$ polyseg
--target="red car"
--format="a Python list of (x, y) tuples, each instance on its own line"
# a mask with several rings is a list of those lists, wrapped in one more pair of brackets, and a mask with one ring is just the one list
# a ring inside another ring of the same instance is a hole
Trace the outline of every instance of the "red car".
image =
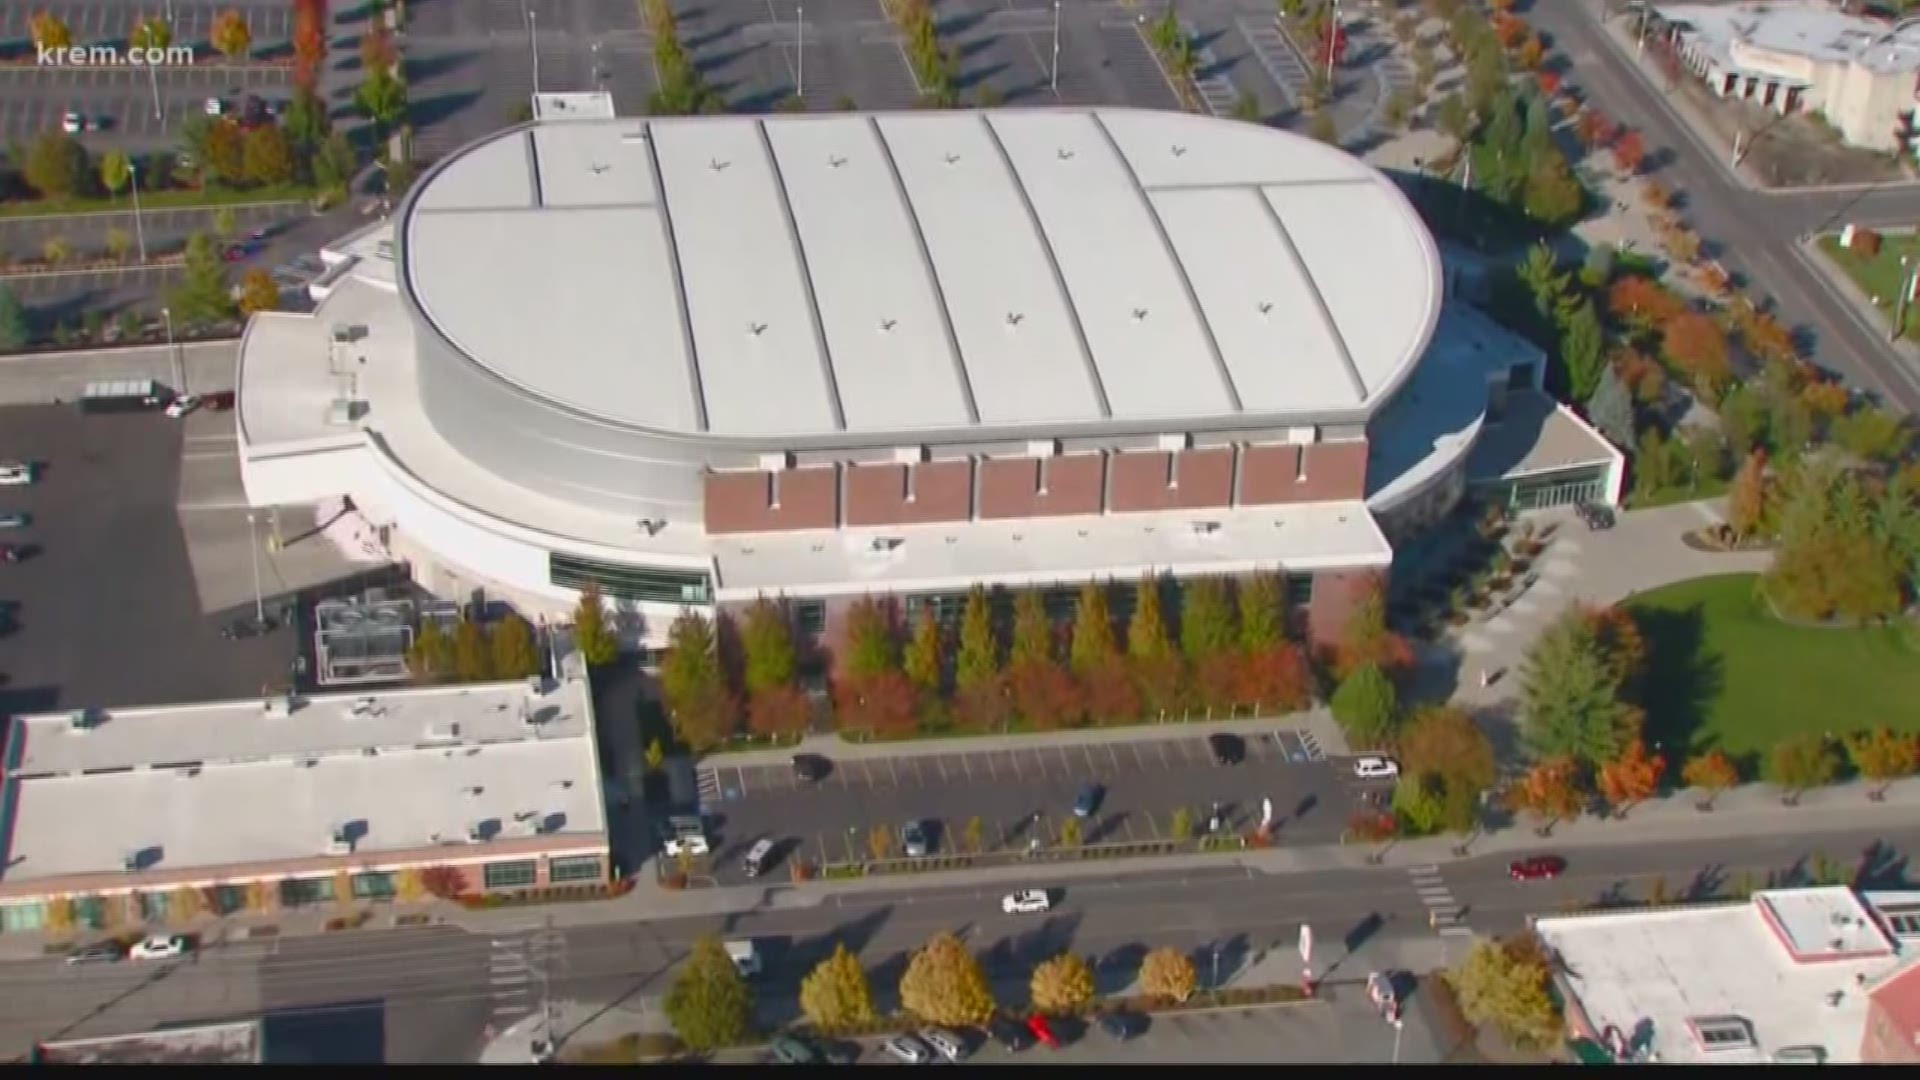
[(1509, 870), (1510, 878), (1515, 881), (1550, 880), (1559, 877), (1566, 869), (1566, 861), (1559, 856), (1545, 855), (1516, 860), (1510, 864)]
[(1033, 1035), (1035, 1039), (1049, 1048), (1056, 1050), (1060, 1048), (1061, 1044), (1044, 1016), (1036, 1013), (1030, 1017), (1027, 1022), (1028, 1029)]

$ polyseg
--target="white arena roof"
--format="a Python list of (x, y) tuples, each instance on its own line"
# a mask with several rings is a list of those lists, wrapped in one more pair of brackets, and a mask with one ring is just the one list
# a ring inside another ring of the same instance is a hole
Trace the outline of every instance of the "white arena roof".
[(1144, 430), (1161, 421), (1351, 418), (1368, 414), (1420, 361), (1441, 310), (1439, 252), (1409, 203), (1387, 178), (1339, 150), (1268, 127), (1182, 114), (1107, 108), (549, 121), (505, 131), (454, 155), (422, 180), (399, 226), (404, 281), (418, 311), (462, 354), (525, 393), (620, 426), (722, 438), (834, 438), (1071, 424)]

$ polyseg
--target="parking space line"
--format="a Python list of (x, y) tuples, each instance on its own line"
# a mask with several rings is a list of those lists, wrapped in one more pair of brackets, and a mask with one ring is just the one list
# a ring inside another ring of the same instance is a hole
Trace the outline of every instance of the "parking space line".
[(1167, 740), (1158, 740), (1156, 746), (1160, 759), (1162, 768), (1167, 768), (1171, 764), (1167, 756), (1166, 749), (1166, 744)]
[(1114, 744), (1108, 743), (1106, 747), (1115, 774), (1118, 775), (1123, 771), (1120, 762), (1119, 756)]
[(1020, 768), (1019, 755), (1019, 751), (1008, 751), (1009, 760), (1014, 770), (1016, 779), (1024, 779), (1023, 771)]
[(972, 782), (972, 776), (970, 762), (971, 755), (963, 753), (960, 757), (960, 761), (969, 784)]
[(747, 771), (744, 769), (735, 769), (738, 786), (737, 797), (744, 798), (749, 794), (749, 786), (747, 782)]
[(1085, 756), (1091, 774), (1096, 776), (1100, 772), (1100, 768), (1094, 759), (1092, 746), (1088, 744), (1082, 744), (1083, 755)]
[(897, 789), (900, 785), (896, 761), (894, 758), (887, 758), (886, 760), (893, 787)]
[(1056, 746), (1056, 751), (1063, 768), (1063, 778), (1070, 778), (1072, 774), (1072, 769), (1067, 757), (1065, 746)]

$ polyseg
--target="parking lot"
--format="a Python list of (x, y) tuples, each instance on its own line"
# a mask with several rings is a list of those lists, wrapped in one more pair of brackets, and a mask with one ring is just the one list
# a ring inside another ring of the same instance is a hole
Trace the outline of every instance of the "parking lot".
[[(287, 678), (297, 639), (288, 629), (239, 642), (221, 639), (219, 618), (202, 613), (177, 502), (185, 425), (157, 414), (84, 416), (70, 405), (0, 409), (0, 459), (34, 461), (41, 472), (34, 486), (0, 488), (0, 508), (28, 513), (29, 524), (5, 539), (35, 549), (19, 564), (0, 566), (0, 594), (13, 608), (12, 628), (0, 636), (0, 713), (34, 712), (85, 705), (103, 707), (248, 696)], [(224, 567), (226, 578), (244, 579), (245, 559)], [(216, 423), (232, 414), (208, 414), (203, 423)]]
[(233, 8), (246, 16), (252, 39), (252, 53), (259, 58), (283, 50), (291, 35), (291, 5), (277, 0), (165, 0), (164, 4), (125, 0), (37, 0), (33, 3), (0, 5), (0, 43), (11, 44), (7, 55), (31, 54), (30, 17), (41, 11), (50, 12), (68, 24), (75, 45), (122, 44), (139, 20), (150, 13), (170, 18), (173, 44), (193, 47), (208, 60), (219, 56), (207, 40), (214, 21), (220, 13)]
[[(219, 96), (230, 103), (250, 94), (281, 105), (292, 97), (290, 72), (279, 67), (179, 68), (0, 66), (0, 135), (25, 142), (41, 133), (60, 130), (64, 115), (71, 110), (85, 119), (89, 128), (76, 137), (96, 156), (113, 147), (138, 152), (179, 149), (184, 123), (194, 115), (205, 115), (207, 99)], [(159, 113), (155, 111), (155, 90), (159, 97)]]
[(1308, 731), (1246, 734), (1244, 761), (1226, 767), (1213, 764), (1204, 733), (1132, 741), (835, 761), (828, 776), (814, 784), (798, 779), (789, 765), (705, 768), (698, 775), (702, 801), (714, 825), (713, 875), (722, 882), (743, 881), (742, 854), (759, 837), (787, 841), (785, 855), (832, 863), (871, 858), (869, 836), (876, 826), (895, 832), (907, 821), (926, 821), (934, 853), (965, 851), (967, 823), (978, 817), (986, 850), (1025, 849), (1036, 837), (1053, 844), (1080, 791), (1093, 782), (1103, 786), (1106, 793), (1082, 827), (1084, 844), (1168, 839), (1175, 810), (1186, 809), (1194, 833), (1204, 830), (1214, 802), (1222, 803), (1226, 829), (1245, 831), (1257, 826), (1263, 799), (1271, 799), (1282, 843), (1326, 842), (1337, 838), (1358, 792), (1369, 786), (1352, 778), (1344, 763), (1329, 761)]

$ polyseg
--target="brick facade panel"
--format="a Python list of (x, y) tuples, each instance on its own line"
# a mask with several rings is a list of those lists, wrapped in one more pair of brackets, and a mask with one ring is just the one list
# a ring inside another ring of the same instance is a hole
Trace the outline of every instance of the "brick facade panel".
[(1368, 447), (1364, 439), (1303, 445), (1261, 445), (1244, 447), (1242, 453), (1239, 501), (1242, 505), (1263, 505), (1355, 499), (1364, 498)]
[(1177, 455), (1167, 452), (1122, 452), (1112, 456), (1109, 507), (1114, 512), (1154, 511), (1227, 507), (1232, 502), (1233, 449), (1223, 448), (1180, 451)]
[[(980, 519), (1003, 519), (1100, 513), (1104, 500), (1105, 454), (1089, 453), (1045, 458), (984, 459), (978, 466), (979, 514)], [(1043, 474), (1046, 491), (1041, 492)]]
[(838, 469), (830, 466), (786, 470), (776, 473), (763, 471), (711, 472), (705, 477), (704, 506), (705, 530), (710, 534), (782, 531), (835, 528), (838, 522)]
[(928, 523), (970, 520), (972, 513), (972, 461), (959, 460), (901, 464), (848, 465), (846, 472), (846, 525), (863, 526)]
[(1312, 597), (1307, 607), (1307, 627), (1309, 638), (1315, 645), (1328, 646), (1338, 642), (1361, 595), (1379, 576), (1379, 572), (1369, 569), (1318, 571), (1314, 576)]

